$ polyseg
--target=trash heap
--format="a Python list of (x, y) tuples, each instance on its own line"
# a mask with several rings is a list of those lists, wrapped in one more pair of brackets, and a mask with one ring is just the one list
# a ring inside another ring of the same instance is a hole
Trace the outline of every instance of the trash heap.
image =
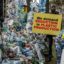
[[(3, 42), (2, 40), (4, 52), (3, 50), (4, 53), (3, 54), (4, 59), (2, 63), (3, 64), (7, 63), (8, 64), (12, 63), (13, 64), (17, 64), (15, 63), (20, 64), (22, 63), (23, 64), (44, 64), (45, 62), (45, 54), (48, 53), (48, 44), (49, 43), (45, 42), (45, 39), (46, 35), (40, 34), (36, 34), (32, 33), (31, 29), (32, 31), (32, 25), (33, 19), (32, 12), (34, 13), (32, 9), (29, 13), (25, 12), (25, 8), (27, 5), (27, 4), (26, 0), (9, 0), (9, 2), (7, 4), (7, 12), (5, 20), (3, 24), (3, 29), (2, 36)], [(38, 11), (37, 7), (36, 10)]]
[(64, 50), (64, 28), (60, 33), (54, 40), (55, 40), (56, 52), (57, 60), (57, 64), (60, 64), (62, 53), (63, 48)]

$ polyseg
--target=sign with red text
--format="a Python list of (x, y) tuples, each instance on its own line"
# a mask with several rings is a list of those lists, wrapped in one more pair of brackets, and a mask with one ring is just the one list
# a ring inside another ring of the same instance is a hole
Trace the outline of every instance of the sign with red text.
[(34, 19), (32, 28), (32, 32), (35, 33), (45, 34), (52, 35), (58, 35), (60, 33), (61, 27), (62, 15), (58, 14), (60, 15), (55, 14), (51, 14), (39, 13), (35, 13), (34, 15)]

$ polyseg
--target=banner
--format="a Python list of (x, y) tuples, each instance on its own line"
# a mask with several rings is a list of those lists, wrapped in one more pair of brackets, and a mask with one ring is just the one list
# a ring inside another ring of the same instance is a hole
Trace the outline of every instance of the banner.
[(35, 33), (45, 34), (52, 35), (58, 35), (60, 33), (61, 27), (62, 15), (58, 14), (60, 15), (55, 14), (51, 14), (39, 13), (35, 13), (34, 16), (34, 20), (32, 28), (32, 32)]

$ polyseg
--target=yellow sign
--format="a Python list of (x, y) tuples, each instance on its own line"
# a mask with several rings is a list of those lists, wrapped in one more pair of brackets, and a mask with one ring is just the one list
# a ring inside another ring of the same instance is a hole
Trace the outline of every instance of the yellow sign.
[(34, 16), (34, 20), (32, 28), (32, 32), (35, 33), (45, 34), (52, 35), (58, 35), (60, 33), (61, 27), (62, 15), (58, 14), (60, 15), (55, 14), (51, 14), (39, 13), (35, 13)]

